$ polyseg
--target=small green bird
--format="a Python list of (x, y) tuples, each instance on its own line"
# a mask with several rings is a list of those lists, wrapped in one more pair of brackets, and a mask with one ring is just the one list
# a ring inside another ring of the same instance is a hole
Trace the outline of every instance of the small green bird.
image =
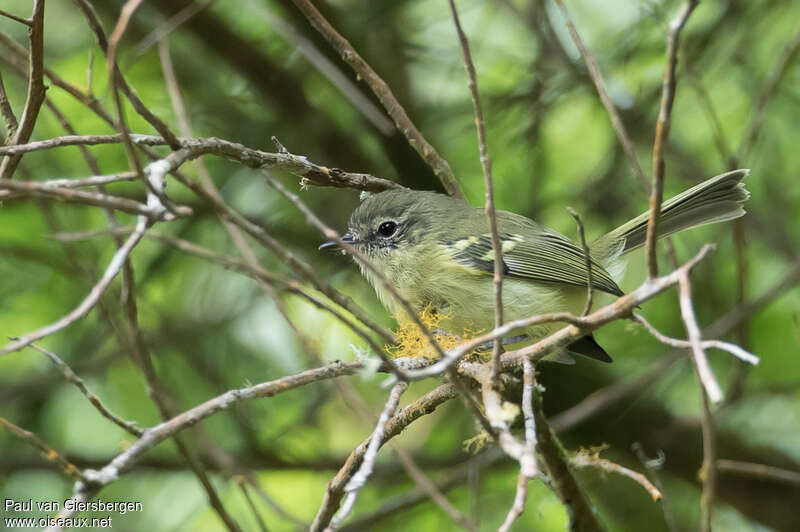
[[(444, 332), (461, 337), (478, 334), (492, 329), (494, 325), (493, 271), (494, 257), (486, 216), (482, 208), (471, 206), (463, 200), (432, 192), (399, 189), (385, 191), (366, 197), (350, 218), (348, 230), (341, 240), (355, 245), (410, 303), (414, 310), (433, 309), (441, 318), (437, 326)], [(499, 210), (496, 215), (504, 262), (502, 293), (504, 320), (510, 321), (538, 314), (562, 311), (579, 313), (585, 304), (588, 275), (583, 247), (566, 237), (521, 215)], [(741, 181), (750, 171), (739, 169), (708, 179), (663, 203), (659, 226), (659, 238), (688, 228), (734, 219), (745, 214), (742, 204), (750, 196)], [(618, 285), (627, 264), (622, 255), (644, 244), (649, 213), (646, 212), (590, 243), (592, 288), (616, 296), (624, 295)], [(371, 283), (385, 307), (400, 321), (407, 318), (401, 305), (381, 284), (373, 272), (361, 265), (361, 272)], [(569, 346), (568, 351), (611, 363), (609, 356), (589, 334)], [(509, 337), (524, 334), (529, 342), (543, 337), (563, 326), (553, 322), (515, 331)], [(326, 242), (319, 248), (334, 247), (336, 242)]]

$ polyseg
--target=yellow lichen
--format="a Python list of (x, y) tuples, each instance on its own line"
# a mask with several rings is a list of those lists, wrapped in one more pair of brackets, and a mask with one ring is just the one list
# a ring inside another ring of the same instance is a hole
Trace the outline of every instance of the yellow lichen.
[[(400, 326), (395, 332), (398, 341), (395, 345), (387, 346), (388, 352), (395, 358), (405, 357), (437, 359), (438, 355), (436, 350), (431, 344), (429, 339), (415, 322), (409, 319), (405, 319), (400, 321)], [(436, 310), (428, 306), (418, 314), (421, 322), (432, 332), (435, 339), (441, 348), (445, 351), (452, 349), (471, 337), (463, 337), (456, 336), (439, 330), (439, 324), (444, 316)]]

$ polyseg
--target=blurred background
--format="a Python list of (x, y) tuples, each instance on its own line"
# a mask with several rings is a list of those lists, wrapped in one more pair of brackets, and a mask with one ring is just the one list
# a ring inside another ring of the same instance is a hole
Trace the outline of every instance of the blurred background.
[[(682, 33), (677, 94), (666, 158), (665, 198), (736, 165), (750, 168), (748, 214), (737, 231), (731, 223), (699, 228), (673, 238), (679, 261), (686, 261), (707, 241), (718, 247), (693, 273), (694, 302), (701, 328), (727, 316), (723, 335), (761, 357), (761, 365), (748, 369), (724, 352), (708, 353), (727, 398), (714, 412), (719, 457), (800, 471), (800, 257), (800, 193), (797, 148), (800, 144), (800, 3), (791, 0), (707, 1), (700, 4)], [(148, 107), (177, 131), (177, 119), (165, 84), (156, 41), (166, 36), (194, 132), (274, 152), (270, 137), (319, 164), (381, 176), (418, 189), (439, 190), (438, 180), (388, 120), (375, 99), (288, 0), (161, 0), (142, 4), (132, 19), (119, 52), (120, 69)], [(590, 239), (647, 209), (647, 200), (554, 1), (462, 0), (457, 3), (472, 49), (486, 116), (498, 207), (523, 214), (577, 239), (567, 205), (581, 213)], [(687, 530), (698, 526), (702, 451), (699, 392), (691, 364), (636, 327), (617, 321), (594, 334), (616, 362), (605, 366), (585, 358), (570, 366), (539, 364), (546, 410), (570, 451), (606, 444), (604, 456), (647, 474), (662, 486), (665, 500), (655, 504), (641, 487), (623, 478), (583, 470), (577, 474), (608, 530)], [(355, 360), (367, 345), (339, 322), (293, 295), (280, 293), (278, 306), (251, 279), (147, 239), (132, 254), (141, 329), (158, 373), (180, 412), (232, 388), (278, 378), (330, 360)], [(228, 510), (245, 531), (260, 527), (237, 481), (243, 473), (254, 474), (263, 493), (253, 495), (256, 511), (269, 530), (294, 530), (313, 520), (328, 483), (352, 449), (372, 431), (329, 381), (236, 406), (184, 434)], [(337, 0), (314, 3), (385, 80), (428, 140), (449, 161), (470, 203), (483, 203), (483, 183), (466, 74), (447, 3), (442, 0), (361, 2)], [(64, 244), (54, 234), (106, 229), (102, 210), (29, 198), (0, 205), (0, 337), (19, 336), (59, 318), (80, 303), (116, 249), (107, 233)], [(575, 24), (595, 58), (648, 177), (664, 67), (665, 34), (680, 2), (570, 0), (567, 4)], [(79, 467), (101, 467), (133, 441), (133, 437), (101, 417), (40, 353), (27, 349), (0, 357), (0, 416), (35, 433)], [(462, 402), (452, 400), (395, 439), (483, 531), (497, 528), (513, 499), (518, 469), (514, 461), (464, 447), (477, 430)], [(384, 326), (396, 326), (349, 258), (316, 251), (323, 237), (255, 172), (224, 159), (203, 159), (224, 199), (263, 226)], [(101, 499), (142, 501), (145, 510), (115, 517), (115, 530), (220, 530), (224, 527), (171, 440), (150, 451), (131, 472), (103, 490)], [(67, 361), (111, 410), (144, 428), (161, 422), (141, 376), (97, 308), (86, 318), (40, 342)], [(383, 452), (349, 522), (354, 530), (448, 530), (456, 527), (437, 506), (420, 496), (390, 453)], [(713, 522), (716, 530), (796, 530), (800, 483), (720, 471)], [(49, 0), (45, 17), (45, 64), (55, 75), (96, 97), (109, 112), (113, 109), (104, 60), (80, 12), (67, 0)], [(73, 482), (28, 444), (0, 430), (0, 499), (66, 499)], [(233, 257), (239, 253), (209, 205), (173, 180), (169, 197), (194, 208), (195, 216), (157, 226), (159, 230)], [(43, 108), (32, 141), (66, 134), (53, 107), (81, 134), (113, 133), (111, 127), (65, 91), (49, 82), (51, 107)], [(39, 180), (92, 175), (77, 147), (30, 153), (23, 158), (16, 179)], [(536, 480), (515, 530), (563, 530), (566, 512), (546, 486)], [(311, 187), (298, 193), (324, 221), (341, 230), (359, 199), (356, 190)], [(643, 305), (641, 312), (665, 334), (685, 338), (674, 289)], [(27, 84), (12, 53), (0, 46), (0, 70), (13, 108), (20, 114)], [(376, 413), (385, 401), (381, 375), (347, 378)], [(124, 149), (116, 145), (91, 148), (104, 174), (128, 170)], [(593, 393), (612, 400), (583, 418), (563, 414)], [(646, 277), (643, 254), (632, 254), (623, 290), (632, 290)], [(123, 1), (94, 3), (107, 34), (114, 28)], [(0, 16), (0, 32), (27, 47), (25, 26)], [(263, 268), (291, 278), (287, 265), (253, 244)], [(112, 317), (121, 314), (119, 279), (102, 299)], [(2, 9), (27, 18), (31, 1), (5, 0)], [(127, 107), (130, 130), (153, 135), (152, 128)], [(139, 183), (119, 183), (109, 190), (141, 200)], [(402, 405), (436, 386), (436, 381), (413, 383)], [(289, 188), (300, 191), (296, 176), (276, 174)], [(232, 461), (222, 468), (212, 451), (220, 448)], [(196, 166), (185, 165), (184, 173), (196, 178)], [(134, 217), (120, 214), (122, 225), (134, 224)]]

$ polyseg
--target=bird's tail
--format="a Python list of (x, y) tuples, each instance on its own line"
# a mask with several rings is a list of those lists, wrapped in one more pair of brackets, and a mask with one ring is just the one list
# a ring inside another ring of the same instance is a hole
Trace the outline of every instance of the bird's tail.
[[(658, 228), (658, 238), (664, 237), (688, 228), (735, 219), (745, 214), (742, 204), (749, 198), (749, 193), (741, 182), (749, 173), (749, 169), (737, 169), (711, 178), (679, 194), (663, 203)], [(649, 212), (645, 212), (593, 242), (590, 247), (593, 257), (602, 263), (607, 263), (626, 253), (643, 245), (646, 235)]]

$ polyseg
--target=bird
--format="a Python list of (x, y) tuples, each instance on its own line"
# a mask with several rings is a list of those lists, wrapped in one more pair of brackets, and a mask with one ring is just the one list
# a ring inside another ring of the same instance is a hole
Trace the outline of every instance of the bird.
[[(404, 189), (391, 189), (365, 196), (349, 218), (348, 229), (340, 240), (353, 246), (373, 265), (374, 270), (359, 262), (361, 272), (374, 288), (383, 305), (401, 322), (408, 321), (407, 310), (381, 282), (382, 275), (417, 313), (429, 309), (438, 315), (437, 327), (442, 333), (464, 338), (494, 329), (494, 299), (493, 291), (494, 253), (486, 214), (483, 208), (472, 206), (463, 199), (435, 192)], [(502, 251), (503, 280), (502, 285), (503, 315), (506, 322), (538, 314), (565, 311), (578, 315), (585, 304), (589, 274), (583, 245), (525, 216), (498, 209), (495, 214)], [(746, 169), (737, 169), (708, 179), (663, 202), (658, 226), (660, 238), (693, 227), (735, 219), (746, 214), (742, 204), (750, 197), (742, 181), (750, 171)], [(645, 212), (589, 243), (592, 291), (619, 297), (624, 294), (619, 285), (627, 264), (626, 254), (645, 243), (649, 212)], [(590, 333), (566, 347), (566, 351), (606, 362), (613, 361)], [(550, 322), (514, 331), (507, 338), (523, 338), (528, 342), (543, 338), (562, 326)], [(321, 244), (320, 249), (337, 247), (335, 240)]]

